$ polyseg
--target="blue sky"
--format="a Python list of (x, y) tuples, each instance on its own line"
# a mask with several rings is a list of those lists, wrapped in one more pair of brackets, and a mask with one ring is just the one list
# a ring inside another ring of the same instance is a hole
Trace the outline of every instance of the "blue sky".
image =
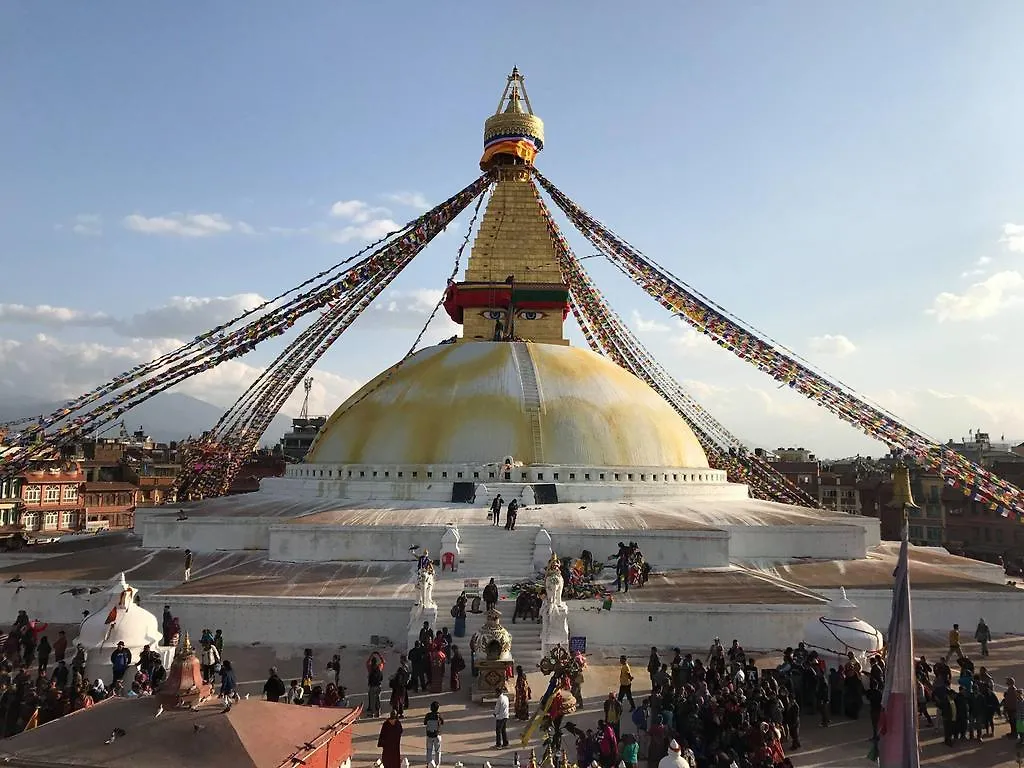
[[(644, 3), (641, 11), (611, 2), (518, 3), (514, 11), (457, 4), (215, 2), (179, 4), (7, 2), (0, 7), (0, 250), (0, 395), (69, 396), (264, 296), (272, 295), (358, 250), (377, 221), (409, 219), (475, 177), (483, 125), (513, 63), (523, 70), (534, 107), (546, 123), (547, 145), (537, 164), (562, 190), (625, 237), (738, 315), (937, 437), (959, 437), (975, 426), (1024, 439), (1024, 406), (1014, 385), (1024, 372), (1018, 326), (1024, 292), (1024, 209), (1024, 102), (1019, 98), (1024, 52), (1019, 42), (1024, 6), (1016, 2), (820, 3)], [(648, 345), (732, 431), (760, 445), (801, 444), (827, 455), (878, 453), (878, 446), (676, 326), (646, 295), (591, 259), (606, 294)], [(354, 386), (403, 355), (447, 276), (464, 223), (424, 253), (367, 322), (356, 326), (319, 365), (315, 407), (330, 410)], [(273, 349), (185, 388), (213, 402), (229, 404)], [(362, 222), (330, 214), (338, 201), (363, 201)]]

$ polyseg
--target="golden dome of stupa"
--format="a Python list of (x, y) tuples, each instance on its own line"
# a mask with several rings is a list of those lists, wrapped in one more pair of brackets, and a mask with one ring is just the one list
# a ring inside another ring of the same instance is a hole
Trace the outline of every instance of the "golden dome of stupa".
[(525, 464), (708, 468), (707, 457), (687, 423), (648, 385), (599, 354), (563, 345), (514, 342), (462, 342), (426, 348), (377, 377), (343, 404), (322, 428), (305, 461), (312, 463), (368, 464), (480, 464), (500, 461), (508, 455)]
[(666, 467), (707, 469), (708, 459), (690, 427), (650, 386), (603, 356), (569, 346), (562, 327), (569, 310), (569, 293), (545, 216), (527, 170), (543, 142), (543, 124), (532, 112), (520, 72), (513, 68), (495, 114), (486, 123), (484, 166), (493, 172), (495, 184), (468, 261), (464, 282), (449, 284), (443, 303), (451, 319), (463, 326), (460, 340), (422, 350), (372, 380), (338, 409), (321, 430), (305, 459), (308, 463), (400, 465), (487, 464), (509, 457), (524, 464), (588, 467)]

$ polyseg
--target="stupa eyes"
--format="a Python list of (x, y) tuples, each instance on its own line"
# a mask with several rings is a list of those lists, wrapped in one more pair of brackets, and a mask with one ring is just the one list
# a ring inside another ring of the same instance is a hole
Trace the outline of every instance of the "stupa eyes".
[(499, 321), (504, 320), (506, 314), (506, 310), (484, 310), (479, 313), (483, 318), (492, 321)]
[(536, 310), (520, 310), (517, 315), (519, 319), (530, 321), (543, 319), (548, 314), (544, 312)]

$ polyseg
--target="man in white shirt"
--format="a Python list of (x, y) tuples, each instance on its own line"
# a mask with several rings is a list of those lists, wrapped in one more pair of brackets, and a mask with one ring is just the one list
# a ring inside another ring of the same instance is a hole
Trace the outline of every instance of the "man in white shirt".
[(683, 757), (681, 747), (677, 741), (673, 739), (669, 745), (669, 750), (666, 756), (661, 759), (657, 768), (693, 768), (693, 764), (688, 759)]
[(504, 686), (497, 691), (498, 695), (494, 711), (496, 740), (495, 749), (507, 748), (509, 744), (507, 733), (507, 723), (509, 716), (510, 701)]

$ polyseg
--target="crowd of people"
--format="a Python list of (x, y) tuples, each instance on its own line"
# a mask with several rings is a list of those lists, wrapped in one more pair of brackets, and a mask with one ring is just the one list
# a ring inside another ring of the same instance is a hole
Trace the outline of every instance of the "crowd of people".
[[(0, 664), (0, 725), (3, 737), (8, 737), (82, 709), (86, 709), (111, 696), (137, 697), (151, 694), (167, 676), (159, 654), (148, 645), (143, 648), (138, 659), (133, 658), (131, 650), (119, 642), (110, 654), (111, 679), (109, 683), (98, 677), (91, 679), (86, 674), (90, 651), (80, 644), (71, 647), (64, 631), (58, 631), (52, 644), (47, 633), (48, 625), (30, 619), (25, 611), (19, 611), (14, 624), (3, 640)], [(126, 679), (133, 663), (137, 672), (130, 679)]]

